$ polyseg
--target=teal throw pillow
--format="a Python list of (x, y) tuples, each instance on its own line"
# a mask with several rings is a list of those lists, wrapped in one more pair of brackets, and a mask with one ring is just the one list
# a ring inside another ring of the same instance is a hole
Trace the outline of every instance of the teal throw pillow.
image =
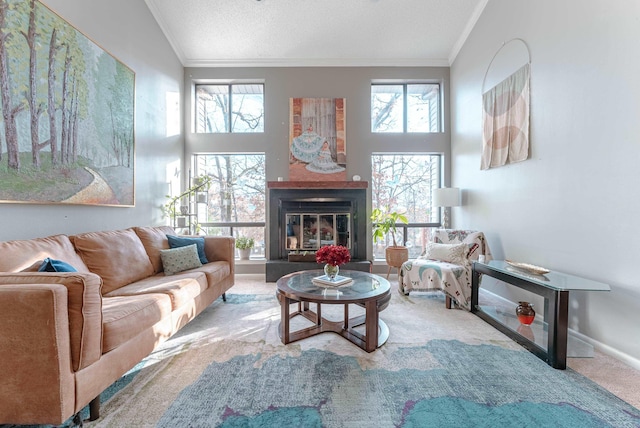
[(198, 254), (196, 244), (179, 247), (172, 249), (160, 250), (161, 259), (165, 275), (171, 275), (186, 270), (202, 266)]
[(167, 235), (170, 249), (182, 247), (189, 245), (196, 244), (197, 248), (198, 255), (201, 263), (205, 264), (209, 262), (206, 257), (204, 249), (205, 242), (204, 241), (204, 237), (183, 237), (172, 235)]
[(53, 259), (49, 258), (45, 258), (39, 268), (37, 272), (77, 272), (77, 270), (71, 265), (63, 261)]

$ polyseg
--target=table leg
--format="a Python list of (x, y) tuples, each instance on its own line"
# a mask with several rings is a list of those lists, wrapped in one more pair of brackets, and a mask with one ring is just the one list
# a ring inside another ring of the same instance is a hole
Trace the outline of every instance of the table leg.
[(350, 305), (346, 304), (344, 306), (344, 323), (343, 327), (346, 331), (349, 327), (349, 306)]
[(559, 369), (566, 369), (567, 346), (568, 334), (568, 291), (556, 291), (552, 297), (548, 298), (548, 311), (550, 316), (548, 321), (548, 352), (549, 364), (553, 367)]
[(321, 305), (320, 303), (316, 303), (316, 325), (318, 325), (318, 326), (322, 324), (321, 319), (322, 321), (321, 309)]
[(378, 320), (379, 316), (377, 308), (377, 300), (368, 300), (365, 305), (365, 351), (369, 352), (373, 352), (377, 348), (378, 340)]
[(290, 299), (283, 295), (281, 295), (281, 339), (284, 345), (290, 343), (290, 306), (291, 302)]
[(472, 271), (472, 283), (471, 306), (471, 313), (475, 313), (479, 310), (477, 309), (479, 302), (479, 295), (480, 277), (480, 273), (474, 269)]

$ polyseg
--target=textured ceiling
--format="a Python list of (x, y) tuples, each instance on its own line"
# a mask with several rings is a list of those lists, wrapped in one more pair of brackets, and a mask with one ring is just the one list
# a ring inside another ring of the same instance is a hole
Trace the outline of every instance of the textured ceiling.
[(149, 8), (184, 66), (374, 66), (379, 65), (402, 66), (449, 66), (488, 0), (145, 0)]

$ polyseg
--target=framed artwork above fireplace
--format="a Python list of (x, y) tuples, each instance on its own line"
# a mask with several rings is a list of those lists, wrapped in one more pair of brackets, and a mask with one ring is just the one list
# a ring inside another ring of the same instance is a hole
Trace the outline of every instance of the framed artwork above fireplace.
[(289, 181), (346, 181), (346, 129), (345, 108), (346, 100), (342, 98), (290, 98), (290, 105), (289, 170)]

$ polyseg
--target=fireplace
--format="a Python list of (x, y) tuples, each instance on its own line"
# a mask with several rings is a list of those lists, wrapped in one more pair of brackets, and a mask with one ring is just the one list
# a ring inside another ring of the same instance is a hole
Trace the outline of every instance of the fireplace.
[(268, 250), (268, 259), (266, 265), (266, 280), (273, 283), (282, 276), (296, 271), (321, 268), (314, 260), (314, 252), (321, 246), (334, 244), (346, 246), (351, 252), (352, 261), (343, 267), (345, 269), (370, 271), (371, 263), (366, 258), (367, 239), (371, 234), (367, 233), (366, 182), (268, 182), (269, 195)]

